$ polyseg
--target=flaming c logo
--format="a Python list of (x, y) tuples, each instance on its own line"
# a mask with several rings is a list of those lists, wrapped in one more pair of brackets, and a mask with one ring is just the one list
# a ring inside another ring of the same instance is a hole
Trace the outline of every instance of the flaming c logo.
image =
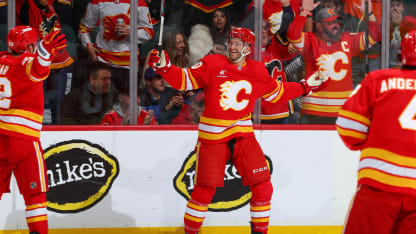
[(104, 17), (103, 22), (104, 31), (103, 33), (103, 37), (105, 41), (116, 40), (114, 41), (119, 41), (123, 40), (125, 36), (118, 36), (115, 31), (116, 29), (116, 25), (117, 19), (121, 18), (123, 20), (124, 24), (128, 25), (130, 24), (130, 20), (128, 16), (124, 14), (118, 14), (120, 15), (112, 16), (108, 16)]

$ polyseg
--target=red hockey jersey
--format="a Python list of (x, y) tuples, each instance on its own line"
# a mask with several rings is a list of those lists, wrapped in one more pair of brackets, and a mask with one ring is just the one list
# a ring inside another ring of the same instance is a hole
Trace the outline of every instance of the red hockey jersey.
[(42, 125), (44, 107), (43, 86), (43, 80), (47, 78), (49, 74), (49, 67), (40, 67), (41, 74), (36, 74), (34, 67), (39, 67), (39, 64), (35, 64), (37, 58), (33, 54), (25, 53), (15, 58), (10, 52), (0, 52), (0, 134), (11, 135), (33, 139), (39, 139)]
[(262, 97), (266, 100), (273, 103), (281, 102), (285, 103), (289, 100), (304, 94), (305, 91), (302, 85), (298, 83), (281, 83), (269, 76), (268, 72), (263, 63), (247, 59), (243, 66), (237, 66), (231, 63), (226, 56), (215, 54), (206, 56), (198, 63), (190, 68), (180, 68), (173, 66), (169, 69), (161, 74), (166, 81), (175, 89), (187, 90), (191, 90), (203, 88), (205, 96), (205, 108), (200, 120), (199, 129), (199, 140), (202, 142), (212, 143), (225, 141), (238, 136), (243, 136), (254, 135), (253, 130), (251, 116), (257, 98)]
[[(262, 100), (261, 105), (261, 120), (267, 120), (278, 119), (288, 117), (293, 111), (293, 105), (291, 100), (287, 103), (282, 102), (277, 104)], [(262, 59), (267, 69), (270, 76), (274, 79), (280, 82), (286, 82), (286, 77), (281, 60), (279, 59), (269, 51), (269, 47), (265, 47), (262, 55)]]
[[(305, 62), (306, 75), (310, 75), (314, 71), (319, 70), (319, 72), (331, 78), (326, 87), (320, 91), (303, 98), (303, 101), (301, 113), (305, 113), (314, 115), (323, 116), (336, 117), (339, 110), (349, 96), (353, 89), (353, 85), (351, 67), (351, 59), (365, 49), (365, 32), (356, 33), (344, 32), (342, 33), (339, 41), (335, 42), (327, 42), (322, 40), (314, 33), (308, 32), (304, 33), (298, 28), (303, 28), (306, 20), (305, 16), (297, 16), (290, 26), (287, 34), (288, 38), (300, 52)], [(374, 22), (370, 22), (370, 36), (369, 34), (370, 45), (375, 44), (381, 37), (378, 24)]]
[(356, 89), (339, 112), (339, 116), (336, 123), (338, 132), (345, 144), (352, 150), (361, 150), (361, 154), (358, 172), (358, 184), (367, 184), (386, 191), (401, 192), (416, 195), (416, 123), (415, 115), (416, 109), (416, 70), (385, 69), (372, 72), (366, 77)]
[[(100, 52), (96, 54), (98, 60), (116, 67), (130, 68), (130, 38), (123, 35), (117, 35), (115, 29), (118, 21), (122, 21), (125, 25), (130, 25), (130, 13), (131, 9), (129, 0), (109, 1), (107, 0), (92, 0), (88, 5), (87, 9), (81, 21), (79, 28), (79, 35), (83, 46), (85, 47), (87, 43), (91, 43), (90, 33), (96, 28), (98, 21), (99, 29), (95, 39), (96, 47)], [(153, 27), (151, 23), (151, 19), (148, 7), (144, 0), (139, 0), (137, 8), (137, 43), (141, 44), (153, 38), (154, 34)], [(139, 56), (139, 51), (136, 52)]]

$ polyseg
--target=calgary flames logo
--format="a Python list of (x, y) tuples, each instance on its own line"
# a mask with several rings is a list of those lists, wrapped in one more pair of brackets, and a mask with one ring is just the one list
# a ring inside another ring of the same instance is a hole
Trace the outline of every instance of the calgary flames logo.
[(235, 82), (233, 81), (228, 81), (220, 85), (220, 88), (221, 86), (220, 92), (222, 92), (220, 101), (220, 105), (223, 109), (224, 110), (232, 109), (236, 111), (240, 111), (242, 110), (248, 105), (249, 101), (245, 99), (244, 99), (239, 102), (237, 99), (237, 97), (239, 93), (242, 89), (244, 89), (246, 94), (251, 94), (252, 90), (252, 88), (251, 84), (247, 81), (243, 80), (244, 81), (239, 81)]
[(319, 68), (319, 72), (326, 76), (331, 77), (332, 80), (340, 81), (341, 80), (346, 76), (348, 70), (346, 69), (339, 69), (337, 72), (334, 65), (340, 60), (342, 64), (348, 65), (349, 61), (347, 55), (344, 53), (339, 51), (329, 55), (325, 54), (320, 56), (316, 61), (317, 61), (317, 65)]
[(117, 35), (116, 32), (117, 19), (122, 19), (124, 23), (124, 24), (128, 25), (130, 24), (130, 20), (128, 16), (124, 14), (118, 14), (120, 15), (112, 16), (108, 16), (104, 17), (103, 22), (103, 29), (104, 27), (103, 37), (105, 41), (115, 40), (116, 41), (120, 41), (124, 39), (126, 37), (123, 35)]

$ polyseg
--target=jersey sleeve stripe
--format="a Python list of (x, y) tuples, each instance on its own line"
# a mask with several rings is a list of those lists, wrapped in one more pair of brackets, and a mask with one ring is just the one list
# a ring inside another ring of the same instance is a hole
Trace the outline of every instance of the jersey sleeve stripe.
[(338, 126), (336, 127), (339, 134), (344, 137), (352, 137), (358, 139), (363, 140), (367, 138), (367, 134), (366, 134), (352, 130), (350, 130), (344, 129)]
[(93, 28), (89, 28), (86, 26), (81, 22), (79, 26), (79, 31), (80, 35), (82, 33), (88, 33), (93, 31), (95, 29)]
[(339, 112), (339, 116), (345, 117), (362, 123), (368, 126), (372, 123), (371, 122), (370, 119), (362, 115), (358, 114), (354, 112), (349, 111), (342, 109)]
[(192, 90), (196, 88), (193, 87), (193, 83), (190, 76), (189, 71), (188, 69), (183, 69), (183, 71), (185, 75), (184, 78), (185, 76), (185, 89), (183, 90)]
[(267, 94), (263, 96), (264, 100), (270, 102), (274, 103), (279, 99), (284, 91), (284, 89), (283, 85), (280, 84), (280, 82), (276, 81), (277, 85), (276, 89), (275, 89), (270, 93)]
[(348, 129), (353, 130), (364, 133), (368, 133), (368, 126), (370, 125), (366, 125), (360, 122), (350, 119), (339, 116), (336, 122), (336, 124), (340, 127), (344, 129)]
[(313, 93), (310, 95), (308, 96), (312, 97), (316, 97), (325, 98), (323, 97), (329, 98), (327, 97), (334, 98), (349, 98), (350, 94), (351, 96), (352, 89), (351, 91), (337, 92), (320, 91), (315, 93)]
[(47, 74), (43, 77), (39, 77), (35, 76), (32, 72), (32, 68), (33, 62), (35, 60), (32, 60), (26, 64), (26, 73), (29, 79), (35, 82), (43, 81), (44, 80), (49, 76), (50, 71), (49, 68)]

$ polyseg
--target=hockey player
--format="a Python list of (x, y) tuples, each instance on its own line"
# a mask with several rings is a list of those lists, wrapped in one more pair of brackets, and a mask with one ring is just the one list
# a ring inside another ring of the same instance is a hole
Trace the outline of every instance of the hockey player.
[(416, 215), (416, 146), (415, 142), (416, 130), (416, 121), (414, 117), (416, 110), (416, 31), (412, 31), (403, 38), (401, 45), (401, 57), (402, 65), (401, 69), (384, 69), (369, 73), (340, 110), (336, 124), (338, 132), (347, 147), (353, 150), (360, 150), (361, 154), (358, 169), (358, 187), (348, 212), (343, 233), (348, 234), (358, 233), (363, 234), (399, 234), (416, 233), (415, 219)]
[[(326, 88), (303, 99), (301, 114), (301, 122), (305, 123), (320, 124), (334, 124), (339, 110), (351, 93), (353, 89), (353, 85), (351, 67), (351, 59), (365, 49), (365, 32), (354, 33), (346, 32), (342, 32), (338, 14), (330, 8), (323, 8), (319, 10), (315, 17), (316, 25), (316, 33), (308, 32), (304, 33), (299, 29), (303, 28), (307, 17), (320, 3), (314, 3), (314, 0), (303, 0), (303, 9), (290, 25), (287, 34), (288, 39), (292, 42), (299, 51), (305, 61), (305, 68), (307, 77), (313, 71), (318, 70), (322, 73), (332, 78)], [(369, 17), (369, 42), (370, 46), (374, 44), (381, 39), (380, 27), (377, 23), (375, 17), (372, 13)], [(364, 0), (360, 0), (362, 4), (360, 8), (364, 12)], [(369, 1), (368, 8), (371, 13), (371, 1)]]
[(50, 33), (37, 45), (38, 35), (34, 29), (28, 26), (16, 26), (8, 33), (7, 43), (12, 53), (6, 52), (0, 52), (0, 199), (3, 193), (11, 192), (9, 188), (12, 172), (14, 173), (20, 192), (25, 200), (26, 210), (26, 220), (31, 234), (48, 234), (48, 228), (46, 205), (46, 192), (48, 188), (48, 184), (42, 148), (39, 140), (44, 108), (43, 89), (43, 80), (47, 78), (49, 74), (51, 61), (57, 53), (66, 47), (66, 37), (58, 31)]
[(155, 69), (173, 88), (183, 90), (191, 90), (203, 88), (205, 97), (205, 108), (202, 114), (199, 125), (199, 135), (196, 147), (197, 157), (196, 184), (186, 208), (184, 219), (186, 233), (193, 234), (198, 232), (204, 220), (209, 205), (217, 187), (224, 186), (224, 171), (227, 160), (231, 159), (242, 178), (243, 184), (250, 187), (252, 194), (250, 205), (251, 221), (253, 225), (253, 233), (267, 233), (269, 221), (270, 205), (273, 190), (270, 178), (270, 173), (263, 153), (254, 135), (251, 117), (256, 99), (260, 97), (273, 103), (285, 102), (298, 96), (308, 94), (312, 90), (318, 90), (328, 81), (327, 77), (316, 80), (313, 76), (299, 83), (281, 83), (270, 77), (267, 70), (262, 62), (254, 61), (245, 57), (253, 51), (255, 39), (254, 33), (245, 28), (235, 28), (229, 33), (228, 48), (229, 57), (220, 54), (208, 55), (190, 69), (179, 68), (171, 64), (165, 51), (152, 50), (149, 59), (149, 66)]

